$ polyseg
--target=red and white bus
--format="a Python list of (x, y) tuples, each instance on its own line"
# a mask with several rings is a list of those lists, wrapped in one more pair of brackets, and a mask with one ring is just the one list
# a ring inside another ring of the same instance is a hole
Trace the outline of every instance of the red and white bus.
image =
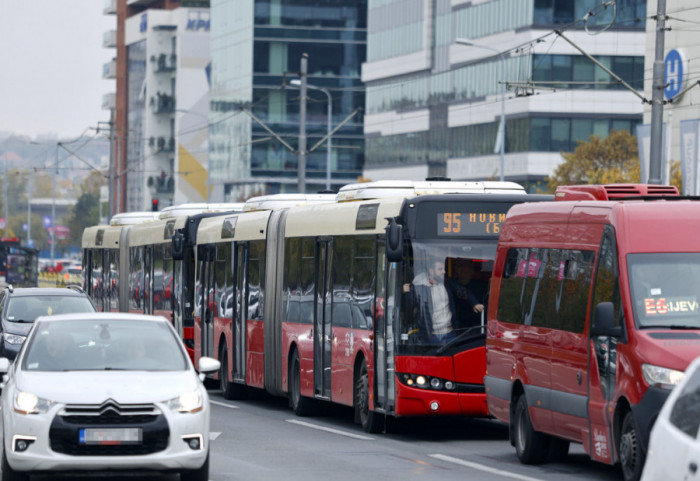
[[(202, 219), (197, 234), (197, 269), (195, 311), (195, 362), (202, 356), (211, 356), (223, 361), (218, 377), (226, 398), (242, 396), (248, 387), (261, 388), (274, 395), (287, 396), (297, 415), (309, 414), (320, 400), (355, 407), (356, 419), (368, 433), (383, 429), (385, 416), (450, 415), (484, 416), (488, 414), (483, 382), (485, 371), (485, 331), (483, 318), (470, 312), (453, 311), (453, 337), (437, 342), (423, 328), (428, 313), (416, 308), (417, 302), (409, 285), (436, 258), (444, 264), (447, 278), (457, 278), (457, 263), (471, 263), (478, 286), (489, 284), (501, 222), (512, 204), (552, 198), (527, 195), (521, 186), (507, 182), (383, 182), (348, 185), (339, 191), (336, 202), (257, 211)], [(484, 288), (481, 302), (486, 304)]]

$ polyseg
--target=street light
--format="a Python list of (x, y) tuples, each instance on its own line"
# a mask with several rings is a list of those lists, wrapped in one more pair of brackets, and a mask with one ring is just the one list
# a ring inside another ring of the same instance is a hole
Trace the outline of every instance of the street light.
[(492, 47), (472, 41), (471, 39), (465, 38), (458, 38), (454, 40), (458, 44), (480, 48), (489, 50), (494, 52), (498, 55), (499, 63), (501, 90), (501, 109), (499, 130), (497, 139), (500, 139), (500, 181), (504, 181), (505, 158), (505, 91), (504, 68), (504, 53)]
[[(322, 91), (326, 94), (328, 102), (327, 111), (327, 146), (326, 169), (326, 190), (330, 190), (331, 178), (331, 157), (332, 141), (331, 130), (332, 108), (332, 98), (330, 92), (324, 88), (315, 86), (307, 83), (306, 87), (310, 89)], [(301, 80), (297, 79), (292, 79), (289, 84), (298, 88), (301, 86)]]

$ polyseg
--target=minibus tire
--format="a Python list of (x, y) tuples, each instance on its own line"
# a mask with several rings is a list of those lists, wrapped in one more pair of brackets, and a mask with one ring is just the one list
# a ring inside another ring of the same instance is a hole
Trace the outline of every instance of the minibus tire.
[(639, 436), (632, 411), (627, 411), (623, 419), (620, 432), (620, 438), (618, 444), (618, 450), (623, 477), (624, 481), (639, 481), (645, 461), (645, 456), (640, 445)]
[(553, 436), (550, 436), (548, 441), (549, 443), (549, 447), (547, 459), (548, 462), (561, 462), (565, 461), (568, 457), (570, 442), (567, 440)]
[(526, 397), (523, 393), (517, 399), (512, 422), (516, 452), (519, 459), (523, 464), (540, 464), (545, 461), (549, 452), (549, 439), (545, 434), (538, 432), (533, 429), (528, 409)]
[(298, 351), (294, 350), (292, 360), (289, 365), (289, 372), (288, 376), (289, 388), (288, 386), (290, 406), (296, 415), (302, 417), (308, 416), (312, 414), (314, 410), (313, 404), (314, 400), (301, 395), (300, 362)]

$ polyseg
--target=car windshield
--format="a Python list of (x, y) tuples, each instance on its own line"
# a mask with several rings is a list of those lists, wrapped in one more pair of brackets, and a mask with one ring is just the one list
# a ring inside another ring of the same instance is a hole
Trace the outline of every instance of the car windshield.
[(37, 295), (35, 296), (21, 296), (11, 297), (8, 301), (6, 320), (13, 322), (34, 322), (37, 317), (42, 316), (73, 313), (82, 313), (95, 312), (95, 308), (91, 302), (87, 297), (77, 296), (43, 295)]
[(627, 259), (631, 293), (637, 325), (642, 328), (700, 329), (700, 253), (651, 253), (649, 254), (629, 254)]
[(113, 370), (142, 371), (181, 371), (187, 369), (187, 363), (178, 339), (166, 323), (162, 322), (116, 319), (118, 320), (97, 319), (91, 320), (40, 321), (34, 327), (34, 331), (23, 355), (22, 368), (28, 371), (90, 371)]

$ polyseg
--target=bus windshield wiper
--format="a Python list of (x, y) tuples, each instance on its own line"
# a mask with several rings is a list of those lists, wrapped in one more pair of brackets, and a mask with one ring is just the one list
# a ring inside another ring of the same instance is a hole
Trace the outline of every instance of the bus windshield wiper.
[(484, 325), (475, 325), (477, 326), (472, 326), (468, 328), (454, 339), (448, 342), (436, 351), (437, 354), (441, 354), (451, 347), (462, 342), (468, 338), (471, 338), (470, 334), (473, 330), (478, 329), (484, 329), (487, 327)]

